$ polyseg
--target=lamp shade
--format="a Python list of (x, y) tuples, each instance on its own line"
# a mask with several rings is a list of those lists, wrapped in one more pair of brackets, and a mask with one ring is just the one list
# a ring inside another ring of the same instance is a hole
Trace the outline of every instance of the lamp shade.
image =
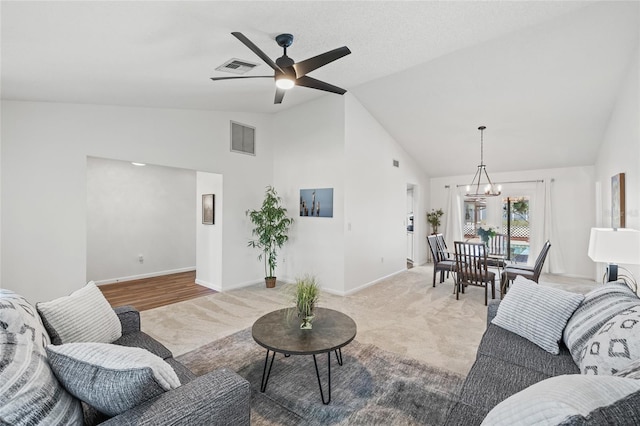
[(604, 262), (618, 264), (640, 264), (640, 231), (630, 229), (622, 228), (615, 229), (611, 228), (592, 228), (591, 231), (588, 251), (588, 255), (594, 262)]

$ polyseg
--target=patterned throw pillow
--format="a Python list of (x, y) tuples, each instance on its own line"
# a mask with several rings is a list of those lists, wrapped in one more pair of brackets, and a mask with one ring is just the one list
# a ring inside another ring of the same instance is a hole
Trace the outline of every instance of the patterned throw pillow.
[(491, 410), (482, 423), (490, 426), (565, 425), (637, 425), (636, 420), (640, 419), (640, 408), (637, 403), (640, 392), (640, 381), (620, 377), (580, 375), (574, 374), (557, 376), (541, 381), (515, 394), (503, 401)]
[(580, 369), (582, 374), (612, 375), (627, 367), (634, 361), (640, 360), (640, 306), (622, 312), (604, 324), (585, 345), (580, 358)]
[(111, 416), (115, 416), (165, 392), (180, 386), (180, 382), (175, 372), (168, 363), (145, 349), (100, 343), (71, 343), (57, 346), (49, 345), (46, 349), (52, 370), (67, 390), (76, 397), (94, 407), (101, 412)]
[(0, 289), (0, 330), (23, 335), (35, 344), (35, 349), (44, 354), (44, 347), (51, 343), (49, 337), (35, 308), (23, 297), (9, 290), (4, 289)]
[(79, 401), (65, 391), (52, 372), (44, 355), (36, 348), (38, 344), (33, 342), (29, 335), (0, 331), (0, 389), (0, 425), (83, 425), (82, 409)]
[(624, 368), (614, 374), (614, 376), (635, 379), (640, 379), (640, 359), (636, 359)]
[(86, 286), (74, 292), (70, 295), (59, 298), (49, 302), (41, 302), (36, 305), (38, 311), (49, 334), (52, 343), (56, 345), (75, 342), (90, 342), (111, 343), (122, 336), (122, 325), (116, 314), (102, 293), (93, 282), (89, 282)]
[(611, 282), (598, 287), (585, 295), (585, 299), (569, 320), (563, 334), (563, 340), (570, 351), (576, 365), (580, 365), (580, 358), (587, 343), (596, 332), (607, 322), (621, 312), (639, 306), (640, 300), (637, 296), (626, 284), (618, 282)]
[(584, 298), (581, 294), (567, 292), (563, 290), (542, 286), (518, 275), (513, 285), (498, 308), (497, 314), (491, 322), (503, 328), (529, 340), (548, 352), (559, 355), (559, 348), (558, 343), (562, 337), (562, 333), (567, 321)]

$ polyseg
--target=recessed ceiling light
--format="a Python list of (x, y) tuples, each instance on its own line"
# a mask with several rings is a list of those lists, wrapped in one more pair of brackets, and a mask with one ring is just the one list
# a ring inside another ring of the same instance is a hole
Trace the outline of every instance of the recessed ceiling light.
[(145, 163), (135, 162), (131, 162), (132, 165), (142, 167), (142, 166), (146, 166), (146, 164)]

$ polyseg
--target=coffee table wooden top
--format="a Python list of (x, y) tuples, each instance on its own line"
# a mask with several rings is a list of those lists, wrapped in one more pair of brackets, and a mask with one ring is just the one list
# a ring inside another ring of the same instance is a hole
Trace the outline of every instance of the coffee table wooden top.
[(324, 353), (339, 349), (351, 342), (355, 337), (357, 330), (355, 322), (348, 316), (336, 310), (316, 307), (314, 313), (313, 328), (309, 330), (300, 329), (300, 320), (295, 313), (291, 314), (289, 308), (278, 310), (267, 314), (259, 318), (252, 327), (252, 335), (255, 341), (266, 349), (285, 354), (308, 355)]

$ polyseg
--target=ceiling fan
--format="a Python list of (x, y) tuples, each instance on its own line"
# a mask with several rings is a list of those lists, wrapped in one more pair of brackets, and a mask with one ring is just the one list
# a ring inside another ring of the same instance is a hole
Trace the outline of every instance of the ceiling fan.
[(247, 76), (225, 77), (212, 77), (211, 81), (248, 78), (274, 78), (276, 85), (276, 90), (274, 104), (281, 104), (286, 91), (296, 85), (343, 95), (347, 90), (307, 76), (308, 73), (351, 53), (348, 47), (344, 46), (296, 63), (287, 54), (287, 49), (293, 42), (293, 34), (280, 34), (275, 39), (279, 46), (284, 49), (284, 54), (274, 62), (258, 47), (239, 31), (230, 33), (243, 43), (274, 70), (274, 76)]

